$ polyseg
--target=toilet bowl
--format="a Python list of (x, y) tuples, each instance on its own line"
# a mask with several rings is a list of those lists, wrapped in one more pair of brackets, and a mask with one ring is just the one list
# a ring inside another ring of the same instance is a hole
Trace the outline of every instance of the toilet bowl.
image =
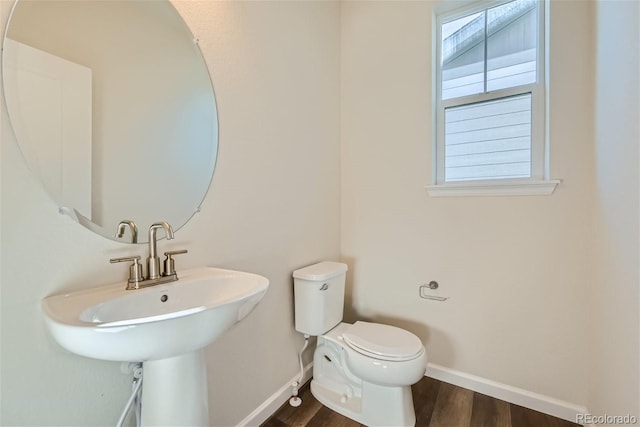
[(347, 365), (352, 372), (364, 380), (383, 386), (399, 386), (416, 383), (425, 375), (426, 353), (421, 341), (414, 335), (400, 328), (381, 324), (358, 321), (346, 329), (339, 338), (346, 344)]
[(347, 265), (340, 263), (324, 262), (294, 271), (294, 280), (296, 329), (304, 334), (317, 336), (317, 345), (314, 354), (313, 377), (311, 384), (311, 392), (318, 401), (333, 410), (368, 426), (415, 426), (415, 414), (410, 386), (419, 381), (425, 374), (427, 356), (423, 344), (417, 336), (400, 328), (383, 324), (360, 321), (351, 324), (342, 322), (344, 287)]
[[(311, 392), (317, 400), (331, 409), (368, 426), (415, 426), (415, 414), (410, 386), (418, 381), (424, 376), (427, 359), (424, 347), (416, 336), (399, 328), (369, 322), (356, 322), (355, 324), (341, 323), (327, 333), (318, 337), (318, 343), (314, 355), (313, 378), (311, 384)], [(363, 329), (367, 332), (382, 331), (385, 341), (371, 341), (367, 334), (359, 334)], [(390, 339), (406, 345), (393, 346)], [(380, 351), (382, 342), (385, 351)]]

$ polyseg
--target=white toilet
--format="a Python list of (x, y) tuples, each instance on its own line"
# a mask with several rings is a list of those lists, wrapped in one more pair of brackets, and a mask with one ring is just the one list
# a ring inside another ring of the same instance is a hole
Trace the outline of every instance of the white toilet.
[(321, 262), (293, 272), (295, 301), (295, 329), (303, 334), (319, 337), (314, 355), (313, 376), (311, 391), (315, 398), (330, 409), (368, 426), (415, 426), (415, 417), (411, 387), (424, 376), (427, 362), (426, 352), (420, 339), (408, 331), (392, 326), (360, 321), (350, 324), (342, 322), (346, 271), (347, 265), (335, 262)]

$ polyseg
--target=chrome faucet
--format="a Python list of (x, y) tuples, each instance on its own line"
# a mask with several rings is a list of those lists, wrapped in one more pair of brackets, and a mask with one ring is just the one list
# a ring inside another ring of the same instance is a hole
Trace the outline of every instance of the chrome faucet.
[[(157, 229), (164, 228), (167, 240), (174, 239), (174, 233), (172, 228), (167, 222), (163, 221), (152, 224), (149, 230), (149, 255), (147, 258), (147, 276), (142, 275), (142, 265), (139, 264), (140, 256), (117, 258), (111, 259), (111, 263), (129, 261), (134, 261), (130, 266), (130, 273), (127, 286), (127, 290), (137, 289), (178, 280), (173, 257), (175, 255), (187, 253), (187, 250), (183, 250), (164, 252), (165, 257), (164, 264), (164, 271), (161, 273), (160, 262), (157, 252)], [(122, 221), (125, 225), (119, 225), (119, 234), (121, 226), (123, 232), (126, 225), (136, 227), (132, 221)]]
[(134, 221), (130, 220), (122, 220), (118, 225), (117, 232), (115, 235), (116, 238), (122, 238), (124, 234), (127, 225), (130, 229), (131, 235), (131, 243), (137, 243), (137, 227)]
[(149, 229), (149, 255), (147, 259), (147, 279), (153, 280), (160, 278), (160, 259), (157, 254), (157, 242), (156, 233), (159, 228), (164, 228), (167, 240), (173, 239), (174, 235), (172, 227), (167, 222), (163, 221), (152, 224)]

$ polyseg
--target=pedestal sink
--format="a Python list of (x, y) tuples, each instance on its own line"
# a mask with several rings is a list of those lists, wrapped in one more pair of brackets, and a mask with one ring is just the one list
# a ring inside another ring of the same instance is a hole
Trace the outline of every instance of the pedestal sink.
[(120, 283), (44, 298), (43, 303), (46, 324), (54, 339), (64, 348), (78, 355), (110, 361), (143, 362), (142, 409), (142, 425), (208, 426), (206, 366), (204, 360), (203, 349), (250, 312), (263, 297), (269, 285), (268, 279), (254, 274), (209, 267), (178, 271), (179, 281), (136, 290), (125, 290), (127, 283)]

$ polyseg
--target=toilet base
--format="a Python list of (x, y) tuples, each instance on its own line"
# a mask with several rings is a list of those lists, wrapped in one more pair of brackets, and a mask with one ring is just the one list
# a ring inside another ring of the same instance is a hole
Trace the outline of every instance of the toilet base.
[(411, 390), (410, 386), (395, 387), (381, 386), (363, 381), (361, 385), (361, 392), (351, 396), (334, 391), (322, 385), (321, 381), (314, 379), (311, 383), (311, 391), (314, 397), (321, 403), (332, 410), (367, 426), (383, 426), (414, 427), (416, 422)]
[[(426, 356), (424, 352), (416, 359), (403, 362), (403, 366), (391, 362), (365, 357), (350, 349), (343, 341), (342, 334), (350, 328), (351, 324), (341, 323), (330, 331), (318, 338), (316, 349), (314, 353), (313, 376), (311, 383), (311, 392), (318, 401), (330, 409), (367, 426), (411, 427), (415, 425), (415, 414), (411, 389), (411, 384), (418, 382), (423, 374), (426, 363)], [(360, 370), (360, 375), (355, 375), (354, 366)], [(387, 371), (397, 373), (390, 377)], [(391, 377), (396, 377), (397, 382), (391, 381)], [(369, 363), (374, 370), (366, 368)]]

